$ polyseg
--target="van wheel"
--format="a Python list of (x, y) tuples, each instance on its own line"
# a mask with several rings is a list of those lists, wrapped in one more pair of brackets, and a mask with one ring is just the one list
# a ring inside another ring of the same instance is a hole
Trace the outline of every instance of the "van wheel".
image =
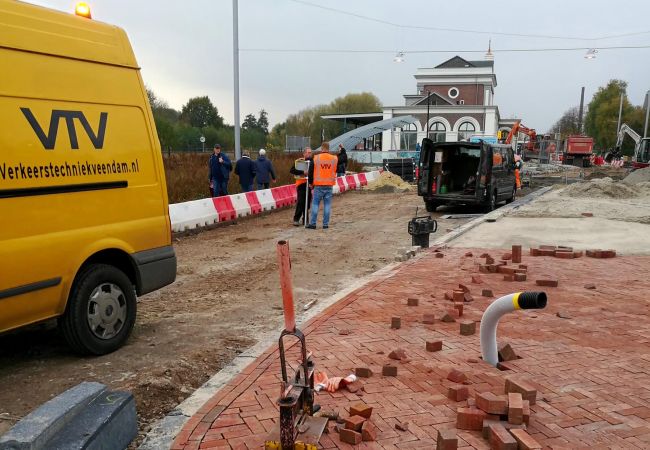
[(94, 264), (89, 266), (80, 274), (71, 291), (65, 313), (60, 320), (59, 324), (66, 340), (75, 352), (87, 355), (103, 355), (114, 351), (123, 345), (129, 337), (135, 322), (137, 307), (136, 297), (133, 285), (127, 276), (120, 270), (112, 266), (104, 264)]
[(435, 212), (438, 206), (439, 206), (437, 203), (430, 201), (426, 202), (425, 201), (426, 211), (429, 212)]
[(497, 209), (497, 195), (496, 191), (493, 191), (486, 209), (487, 209), (488, 212), (495, 211), (493, 210)]
[(511, 197), (510, 197), (506, 200), (506, 204), (510, 204), (511, 203), (515, 200), (517, 188), (516, 185), (513, 188)]

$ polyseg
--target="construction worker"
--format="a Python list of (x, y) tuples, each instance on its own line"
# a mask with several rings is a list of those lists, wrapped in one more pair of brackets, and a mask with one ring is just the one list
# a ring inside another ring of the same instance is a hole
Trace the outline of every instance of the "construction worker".
[[(308, 172), (297, 170), (294, 163), (289, 172), (294, 175), (297, 194), (297, 199), (293, 222), (293, 226), (300, 226), (302, 220), (307, 220), (309, 209), (308, 207), (312, 200), (311, 190), (307, 189), (307, 178)], [(303, 157), (295, 161), (308, 161), (311, 168), (313, 162), (312, 157), (312, 150), (310, 147), (306, 147), (303, 152)], [(307, 199), (307, 195), (310, 197)]]
[(331, 204), (333, 192), (333, 187), (336, 182), (336, 173), (338, 158), (334, 155), (330, 154), (329, 142), (322, 142), (321, 149), (321, 153), (315, 156), (309, 170), (309, 177), (310, 187), (313, 187), (313, 201), (311, 206), (310, 221), (307, 228), (312, 229), (316, 229), (316, 224), (319, 207), (322, 199), (324, 204), (323, 211), (323, 229), (328, 229), (331, 210)]
[(516, 185), (517, 190), (521, 190), (521, 183), (520, 172), (523, 168), (523, 164), (522, 159), (520, 155), (515, 155), (514, 171), (515, 175)]

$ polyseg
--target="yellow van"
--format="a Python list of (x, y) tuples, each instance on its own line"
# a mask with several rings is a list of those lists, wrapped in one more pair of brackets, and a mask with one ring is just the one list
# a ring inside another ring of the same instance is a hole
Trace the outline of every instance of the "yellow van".
[(176, 258), (171, 242), (171, 228), (162, 158), (150, 106), (132, 48), (123, 29), (76, 15), (59, 12), (12, 0), (0, 1), (0, 333), (56, 317), (64, 337), (77, 353), (101, 355), (115, 350), (125, 343), (135, 323), (137, 297), (174, 282), (176, 274)]

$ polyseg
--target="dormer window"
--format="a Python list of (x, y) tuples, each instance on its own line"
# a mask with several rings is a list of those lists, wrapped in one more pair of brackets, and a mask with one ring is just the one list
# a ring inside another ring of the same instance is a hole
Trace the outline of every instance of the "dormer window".
[(448, 96), (453, 99), (457, 98), (459, 96), (459, 92), (458, 88), (454, 87), (451, 87), (448, 91)]

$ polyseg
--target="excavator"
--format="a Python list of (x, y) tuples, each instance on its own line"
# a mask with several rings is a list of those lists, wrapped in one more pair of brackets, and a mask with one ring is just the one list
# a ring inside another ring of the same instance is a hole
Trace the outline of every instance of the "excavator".
[(635, 142), (634, 155), (632, 162), (632, 167), (635, 169), (642, 168), (650, 166), (650, 138), (643, 138), (628, 125), (626, 124), (622, 124), (618, 133), (617, 140), (614, 150), (609, 152), (605, 155), (605, 159), (608, 163), (616, 159), (620, 159), (622, 155), (622, 148), (623, 141), (626, 135), (630, 137)]
[(529, 141), (523, 144), (523, 149), (533, 153), (537, 147), (538, 150), (538, 146), (537, 135), (536, 130), (527, 127), (521, 124), (521, 121), (516, 121), (514, 124), (505, 141), (505, 144), (511, 144), (513, 138), (517, 136), (519, 132), (525, 134), (529, 137)]

